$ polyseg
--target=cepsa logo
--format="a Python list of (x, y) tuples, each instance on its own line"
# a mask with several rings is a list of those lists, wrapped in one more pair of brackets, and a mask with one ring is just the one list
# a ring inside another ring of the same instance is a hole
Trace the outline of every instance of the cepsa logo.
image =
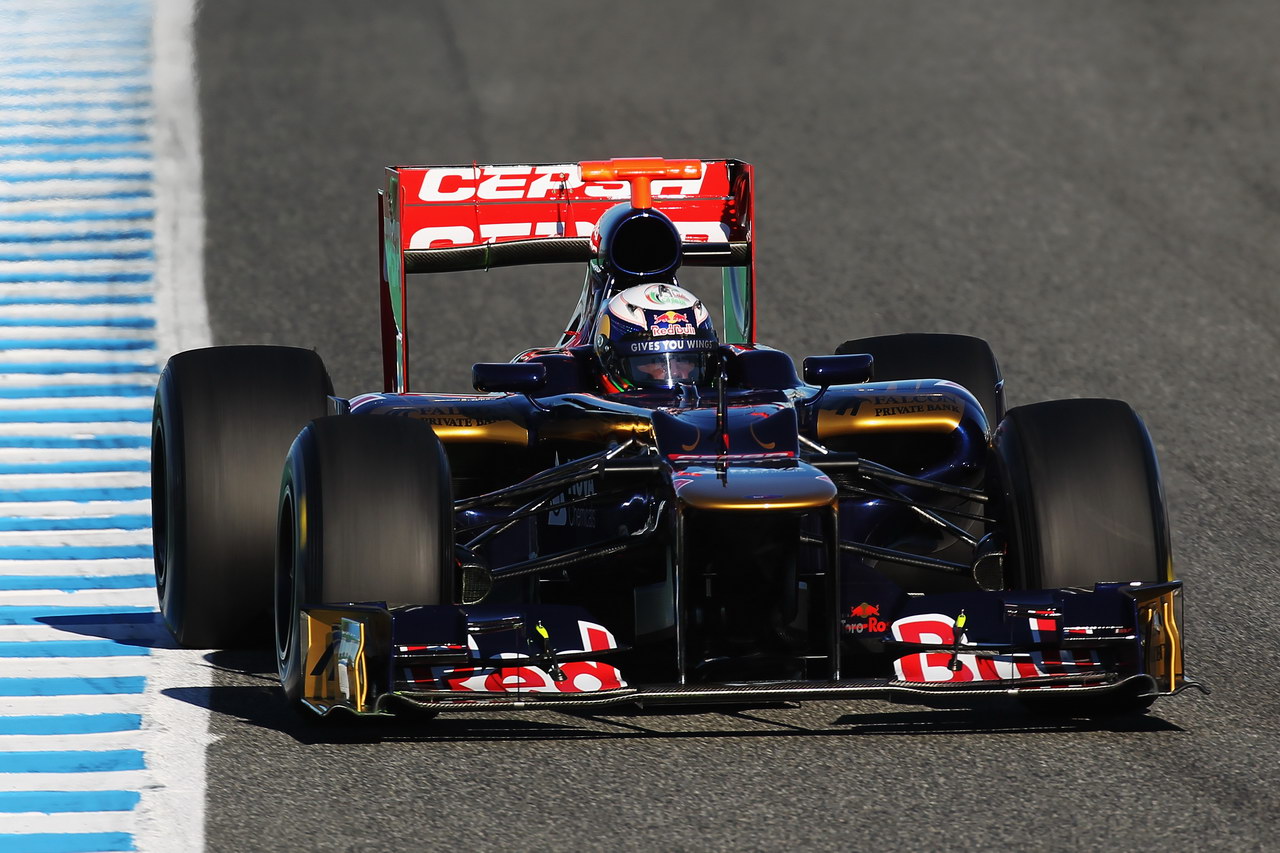
[[(625, 199), (630, 197), (629, 185), (624, 181), (583, 183), (578, 164), (531, 165), (432, 168), (406, 175), (422, 174), (422, 182), (416, 197), (425, 202), (463, 202), (475, 200), (504, 201), (596, 200)], [(701, 190), (703, 178), (688, 180), (661, 180), (652, 182), (651, 189), (654, 196), (673, 195), (682, 196), (695, 195)]]
[[(431, 226), (414, 230), (409, 239), (407, 249), (416, 250), (474, 245), (489, 242), (546, 237), (591, 237), (595, 227), (595, 222), (581, 221), (569, 223), (552, 221), (546, 222), (481, 223), (478, 229), (464, 224)], [(729, 228), (720, 222), (712, 221), (685, 222), (673, 221), (683, 241), (692, 243), (725, 242), (729, 240)]]
[(411, 250), (441, 248), (472, 245), (489, 242), (539, 237), (589, 237), (594, 229), (594, 222), (561, 223), (563, 222), (547, 222), (480, 223), (478, 236), (476, 229), (468, 225), (440, 225), (418, 229), (411, 235), (407, 248)]

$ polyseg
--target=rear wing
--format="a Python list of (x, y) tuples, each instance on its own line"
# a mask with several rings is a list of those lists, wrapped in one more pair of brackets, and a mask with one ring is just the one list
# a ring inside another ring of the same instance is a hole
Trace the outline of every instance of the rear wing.
[[(407, 274), (489, 269), (500, 266), (591, 261), (595, 256), (591, 236), (602, 213), (631, 196), (627, 180), (583, 182), (580, 164), (425, 166), (388, 167), (379, 197), (379, 233), (382, 250), (380, 293), (384, 390), (395, 394), (408, 392)], [(701, 178), (652, 181), (653, 206), (671, 218), (683, 238), (683, 264), (723, 267), (724, 309), (723, 340), (727, 343), (755, 343), (752, 166), (738, 160), (703, 160)]]

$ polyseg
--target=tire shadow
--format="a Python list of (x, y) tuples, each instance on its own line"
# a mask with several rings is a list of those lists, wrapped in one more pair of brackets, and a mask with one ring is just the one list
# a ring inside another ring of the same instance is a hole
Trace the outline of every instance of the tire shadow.
[(36, 619), (37, 623), (74, 635), (113, 641), (121, 645), (161, 649), (174, 649), (178, 647), (157, 612), (151, 611), (137, 612), (124, 611), (117, 613), (104, 613), (44, 616)]

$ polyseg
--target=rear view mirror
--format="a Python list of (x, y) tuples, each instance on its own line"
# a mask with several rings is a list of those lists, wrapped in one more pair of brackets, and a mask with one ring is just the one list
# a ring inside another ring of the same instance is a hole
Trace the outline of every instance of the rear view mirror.
[(842, 355), (814, 356), (805, 358), (803, 364), (803, 377), (808, 384), (824, 387), (833, 385), (856, 384), (872, 381), (874, 360), (872, 355), (864, 353)]
[(473, 387), (480, 392), (505, 392), (528, 393), (536, 391), (544, 387), (546, 383), (547, 373), (546, 365), (539, 363), (518, 362), (514, 363), (477, 363), (473, 365)]

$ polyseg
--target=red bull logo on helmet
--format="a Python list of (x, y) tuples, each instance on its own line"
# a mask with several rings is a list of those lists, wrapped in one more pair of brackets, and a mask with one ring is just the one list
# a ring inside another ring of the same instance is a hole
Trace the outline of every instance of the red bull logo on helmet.
[(653, 336), (690, 335), (696, 334), (696, 327), (690, 323), (687, 314), (669, 310), (651, 317), (650, 326), (650, 332)]

